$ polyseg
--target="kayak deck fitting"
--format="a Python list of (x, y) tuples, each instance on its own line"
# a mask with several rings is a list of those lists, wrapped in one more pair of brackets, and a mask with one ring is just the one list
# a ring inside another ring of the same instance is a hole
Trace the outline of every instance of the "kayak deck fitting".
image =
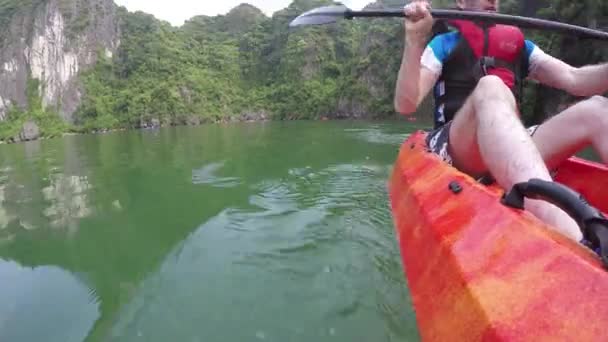
[[(608, 340), (608, 274), (597, 255), (582, 245), (563, 236), (527, 212), (501, 204), (504, 191), (495, 185), (483, 185), (449, 165), (427, 150), (424, 132), (416, 132), (403, 143), (389, 183), (390, 200), (405, 273), (412, 298), (420, 335), (424, 341), (589, 341)], [(608, 167), (573, 157), (559, 167), (555, 181), (566, 185), (586, 198), (591, 205), (603, 212), (608, 212)]]

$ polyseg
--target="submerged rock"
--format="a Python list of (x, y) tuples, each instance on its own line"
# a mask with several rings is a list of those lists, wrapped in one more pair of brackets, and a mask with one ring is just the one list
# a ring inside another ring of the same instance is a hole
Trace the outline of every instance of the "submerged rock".
[(32, 121), (27, 121), (29, 122), (24, 123), (23, 127), (19, 136), (20, 140), (23, 141), (28, 141), (37, 140), (40, 136), (40, 130), (37, 124), (36, 123)]
[(201, 124), (201, 119), (199, 116), (193, 115), (189, 115), (187, 119), (187, 123), (186, 124), (190, 126), (197, 126)]
[(243, 121), (264, 121), (268, 120), (270, 116), (264, 111), (253, 111), (251, 112), (245, 112), (241, 114), (240, 119)]

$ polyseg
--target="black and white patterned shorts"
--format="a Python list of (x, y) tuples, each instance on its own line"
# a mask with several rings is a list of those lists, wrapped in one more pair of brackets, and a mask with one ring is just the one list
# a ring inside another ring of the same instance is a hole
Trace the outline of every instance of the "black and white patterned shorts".
[[(443, 161), (451, 165), (454, 163), (448, 149), (449, 143), (449, 131), (452, 123), (451, 121), (446, 124), (432, 131), (427, 135), (426, 142), (429, 150), (434, 153), (438, 155)], [(538, 128), (540, 125), (535, 125), (530, 127), (526, 129), (532, 137)]]

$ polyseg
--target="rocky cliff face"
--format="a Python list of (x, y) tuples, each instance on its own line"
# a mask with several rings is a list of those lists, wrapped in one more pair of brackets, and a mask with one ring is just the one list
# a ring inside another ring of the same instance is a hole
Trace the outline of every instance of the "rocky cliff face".
[(71, 122), (73, 114), (79, 105), (82, 94), (77, 75), (81, 71), (95, 64), (99, 53), (112, 55), (120, 44), (118, 19), (116, 14), (117, 8), (112, 0), (44, 0), (31, 2), (29, 6), (22, 5), (13, 13), (2, 13), (6, 16), (0, 46), (0, 120), (6, 119), (8, 110), (12, 105), (26, 110), (32, 96), (40, 96), (44, 108), (52, 107), (57, 110), (65, 121)]

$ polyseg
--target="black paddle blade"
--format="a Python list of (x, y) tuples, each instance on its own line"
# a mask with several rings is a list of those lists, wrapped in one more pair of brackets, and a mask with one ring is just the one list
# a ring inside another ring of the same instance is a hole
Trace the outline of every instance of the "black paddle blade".
[(304, 13), (299, 16), (292, 21), (289, 26), (292, 27), (296, 27), (308, 25), (320, 25), (334, 23), (340, 19), (344, 19), (350, 11), (346, 6), (340, 5), (335, 6), (327, 6), (314, 9)]

